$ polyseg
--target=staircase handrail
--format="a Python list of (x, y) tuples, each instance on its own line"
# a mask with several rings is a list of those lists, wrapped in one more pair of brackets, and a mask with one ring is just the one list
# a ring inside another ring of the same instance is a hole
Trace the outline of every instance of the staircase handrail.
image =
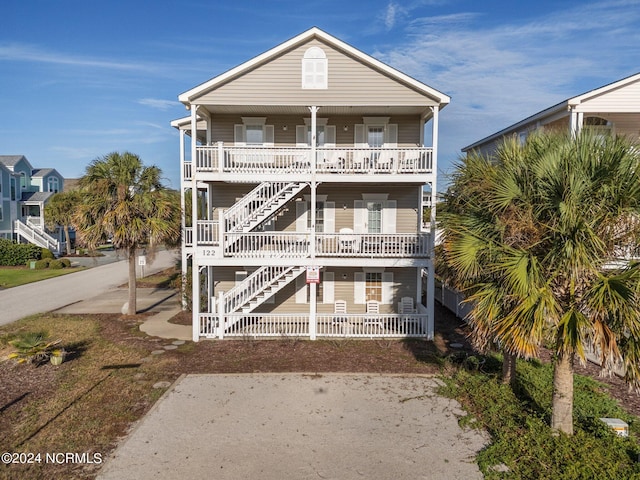
[(238, 225), (242, 225), (242, 223), (255, 218), (265, 210), (270, 203), (288, 188), (297, 184), (297, 182), (262, 182), (251, 191), (245, 195), (231, 207), (224, 212), (225, 224), (225, 232), (234, 232)]

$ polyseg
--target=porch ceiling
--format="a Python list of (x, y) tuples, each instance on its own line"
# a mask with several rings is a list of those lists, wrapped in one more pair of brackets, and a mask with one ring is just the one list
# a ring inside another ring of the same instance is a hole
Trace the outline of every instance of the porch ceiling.
[[(422, 105), (409, 106), (369, 105), (356, 106), (334, 105), (325, 106), (319, 105), (319, 109), (318, 116), (331, 115), (369, 115), (414, 115), (427, 114), (427, 118), (431, 117), (431, 112), (428, 106)], [(212, 114), (231, 114), (254, 115), (296, 115), (311, 116), (307, 105), (202, 105)]]

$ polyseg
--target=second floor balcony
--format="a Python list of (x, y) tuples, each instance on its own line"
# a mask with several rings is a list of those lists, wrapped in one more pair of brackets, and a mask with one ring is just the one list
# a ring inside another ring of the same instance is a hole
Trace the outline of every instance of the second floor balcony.
[(433, 174), (433, 148), (426, 147), (317, 147), (314, 158), (310, 147), (229, 146), (221, 142), (216, 145), (196, 147), (196, 156), (194, 162), (185, 162), (183, 169), (185, 180), (191, 180), (193, 175), (219, 174), (240, 175), (272, 174), (276, 175), (287, 174), (303, 175), (308, 174), (337, 174), (350, 175), (381, 174), (398, 175)]
[[(276, 232), (220, 233), (219, 221), (199, 221), (197, 226), (198, 238), (198, 246), (213, 247), (210, 251), (215, 252), (214, 256), (244, 258), (284, 258), (309, 257), (313, 242), (316, 257), (356, 257), (379, 258), (427, 258), (429, 254), (429, 232), (408, 233), (377, 234), (367, 233), (317, 233), (313, 235), (308, 232)], [(192, 227), (186, 227), (184, 233), (185, 247), (194, 247)]]

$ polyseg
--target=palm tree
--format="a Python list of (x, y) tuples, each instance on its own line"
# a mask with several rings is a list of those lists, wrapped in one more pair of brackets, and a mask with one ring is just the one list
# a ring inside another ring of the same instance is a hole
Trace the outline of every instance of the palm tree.
[(531, 136), (523, 146), (515, 140), (507, 140), (496, 153), (495, 163), (472, 156), (460, 165), (454, 178), (455, 212), (447, 221), (446, 260), (457, 275), (475, 274), (479, 282), (470, 293), (475, 303), (472, 317), (473, 333), (479, 343), (498, 340), (506, 352), (520, 356), (535, 356), (545, 340), (551, 340), (555, 356), (551, 427), (569, 434), (573, 433), (573, 371), (575, 358), (584, 363), (587, 349), (591, 347), (599, 354), (602, 367), (609, 370), (622, 363), (626, 380), (636, 388), (640, 386), (639, 364), (640, 352), (640, 269), (637, 263), (628, 261), (627, 253), (635, 249), (639, 233), (640, 187), (640, 153), (627, 139), (595, 137), (586, 133), (575, 138), (554, 134)]
[(63, 227), (66, 244), (66, 252), (68, 256), (71, 252), (71, 244), (70, 240), (69, 227), (72, 226), (74, 213), (76, 211), (80, 201), (80, 193), (74, 190), (70, 191), (66, 191), (54, 194), (45, 205), (44, 212), (44, 216), (47, 228), (54, 230), (58, 225)]
[(92, 161), (80, 181), (83, 192), (83, 200), (73, 220), (81, 242), (92, 249), (111, 238), (115, 248), (125, 250), (128, 259), (129, 277), (129, 290), (128, 315), (136, 314), (136, 251), (144, 246), (152, 256), (155, 247), (161, 244), (176, 245), (180, 238), (180, 201), (177, 192), (166, 189), (161, 182), (161, 170), (155, 166), (146, 167), (137, 155), (127, 152), (122, 153), (114, 152)]

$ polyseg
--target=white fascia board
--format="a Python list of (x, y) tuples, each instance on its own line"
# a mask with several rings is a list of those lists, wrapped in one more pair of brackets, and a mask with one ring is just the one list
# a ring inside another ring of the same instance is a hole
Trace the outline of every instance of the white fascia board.
[(333, 46), (346, 52), (367, 64), (380, 70), (436, 100), (442, 108), (450, 102), (450, 97), (428, 86), (368, 55), (321, 30), (316, 26), (291, 39), (216, 77), (178, 96), (179, 101), (186, 105), (190, 105), (192, 100), (245, 71), (265, 62), (298, 45), (314, 37), (318, 38)]

